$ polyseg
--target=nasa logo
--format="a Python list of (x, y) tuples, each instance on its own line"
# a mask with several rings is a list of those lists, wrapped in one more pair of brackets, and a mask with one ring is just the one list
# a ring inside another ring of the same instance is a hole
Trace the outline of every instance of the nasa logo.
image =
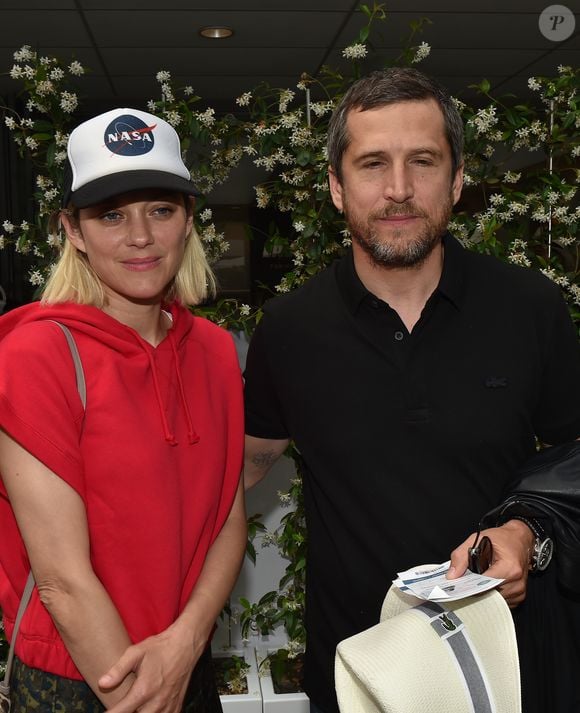
[(154, 137), (153, 132), (156, 127), (156, 124), (149, 126), (136, 116), (130, 115), (122, 115), (112, 120), (104, 132), (104, 138), (105, 146), (114, 154), (126, 156), (136, 156), (148, 153), (154, 147)]

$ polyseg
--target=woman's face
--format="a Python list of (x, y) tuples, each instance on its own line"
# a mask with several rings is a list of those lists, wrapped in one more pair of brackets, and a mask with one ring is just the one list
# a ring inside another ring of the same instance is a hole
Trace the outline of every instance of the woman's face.
[(167, 287), (177, 273), (182, 261), (187, 237), (192, 228), (193, 212), (187, 210), (184, 198), (180, 193), (163, 193), (157, 188), (123, 194), (93, 206), (79, 210), (78, 221), (63, 214), (63, 223), (69, 239), (75, 247), (86, 254), (89, 262), (102, 284), (109, 303), (129, 302), (141, 304), (153, 304), (162, 302)]

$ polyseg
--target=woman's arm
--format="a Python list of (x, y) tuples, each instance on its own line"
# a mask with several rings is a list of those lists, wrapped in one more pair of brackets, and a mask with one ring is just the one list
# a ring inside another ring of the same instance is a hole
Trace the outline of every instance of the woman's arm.
[(87, 519), (84, 504), (76, 491), (0, 429), (0, 471), (26, 548), (41, 600), (49, 612), (75, 664), (88, 684), (106, 706), (112, 706), (128, 692), (133, 680), (133, 675), (120, 682), (117, 688), (105, 692), (98, 689), (97, 680), (122, 654), (131, 642), (115, 607), (91, 566)]
[(151, 712), (177, 713), (181, 707), (191, 673), (207, 643), (217, 619), (236, 581), (244, 554), (247, 537), (247, 529), (243, 487), (240, 479), (234, 502), (226, 522), (210, 549), (195, 587), (182, 613), (170, 627), (160, 634), (129, 648), (121, 658), (99, 682), (102, 687), (115, 686), (132, 671), (137, 673), (136, 681), (126, 698), (111, 709), (111, 713), (131, 713), (136, 710)]

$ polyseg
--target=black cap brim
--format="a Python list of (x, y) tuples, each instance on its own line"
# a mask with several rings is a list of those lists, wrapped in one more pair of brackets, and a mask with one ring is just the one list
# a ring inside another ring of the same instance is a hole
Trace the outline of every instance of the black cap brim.
[(74, 191), (70, 187), (71, 183), (69, 176), (65, 176), (65, 188), (62, 204), (64, 208), (71, 203), (78, 208), (85, 208), (122, 194), (138, 190), (153, 188), (195, 196), (202, 195), (192, 182), (174, 174), (160, 171), (142, 170), (136, 170), (109, 174), (93, 181)]

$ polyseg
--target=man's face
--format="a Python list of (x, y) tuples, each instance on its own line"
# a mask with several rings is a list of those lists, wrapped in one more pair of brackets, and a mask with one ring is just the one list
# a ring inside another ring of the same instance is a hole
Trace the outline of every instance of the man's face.
[(342, 158), (342, 181), (330, 170), (330, 189), (335, 206), (344, 213), (353, 238), (355, 251), (363, 249), (376, 264), (392, 267), (408, 267), (421, 264), (439, 242), (446, 229), (453, 207), (460, 197), (463, 178), (462, 167), (452, 176), (451, 150), (446, 139), (442, 112), (434, 99), (401, 102), (366, 111), (351, 111), (346, 121), (351, 143)]

